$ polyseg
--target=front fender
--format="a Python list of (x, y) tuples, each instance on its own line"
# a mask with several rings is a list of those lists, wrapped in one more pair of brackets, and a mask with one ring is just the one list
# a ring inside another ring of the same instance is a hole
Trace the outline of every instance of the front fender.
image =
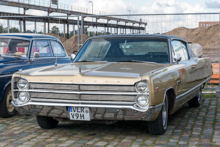
[(7, 87), (11, 85), (11, 81), (12, 75), (0, 75), (0, 82), (1, 80), (0, 85), (0, 102), (2, 99), (4, 94)]

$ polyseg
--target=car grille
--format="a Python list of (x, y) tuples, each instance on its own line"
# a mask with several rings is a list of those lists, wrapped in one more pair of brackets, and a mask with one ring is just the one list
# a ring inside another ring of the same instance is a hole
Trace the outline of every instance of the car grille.
[[(126, 93), (136, 93), (136, 91), (133, 85), (125, 86), (121, 86), (116, 85), (112, 86), (100, 85), (81, 85), (75, 84), (77, 85), (69, 84), (52, 84), (34, 83), (30, 83), (29, 87), (31, 98), (37, 100), (35, 99), (41, 100), (39, 99), (46, 100), (44, 99), (51, 100), (62, 100), (79, 101), (96, 102), (94, 101), (103, 102), (134, 102), (136, 97), (135, 95), (126, 95)], [(82, 94), (72, 93), (70, 92), (86, 92), (86, 94)], [(104, 94), (107, 93), (109, 94)], [(119, 94), (114, 94), (117, 93)]]

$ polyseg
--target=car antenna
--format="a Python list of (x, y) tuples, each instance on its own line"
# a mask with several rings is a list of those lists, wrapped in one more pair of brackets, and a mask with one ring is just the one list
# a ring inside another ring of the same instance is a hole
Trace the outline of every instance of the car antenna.
[[(56, 58), (55, 67), (57, 67), (57, 52), (56, 54)], [(58, 40), (59, 38), (59, 29), (57, 29), (57, 30)], [(60, 17), (59, 19), (59, 25), (60, 23)]]
[(81, 67), (79, 67), (79, 73), (81, 73)]

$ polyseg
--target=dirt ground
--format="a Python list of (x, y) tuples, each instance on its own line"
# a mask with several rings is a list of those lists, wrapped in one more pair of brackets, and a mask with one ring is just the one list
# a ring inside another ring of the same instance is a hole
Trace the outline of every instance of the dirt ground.
[(187, 41), (194, 43), (199, 43), (203, 48), (203, 57), (210, 57), (213, 63), (214, 62), (218, 62), (219, 58), (219, 25), (215, 25), (210, 27), (204, 28), (206, 27), (201, 27), (190, 29), (183, 27), (177, 28), (169, 32), (163, 34), (168, 35), (172, 35), (177, 36), (183, 38)]
[[(187, 41), (200, 44), (203, 48), (203, 57), (210, 57), (213, 63), (214, 62), (218, 62), (219, 60), (219, 25), (215, 25), (210, 27), (204, 28), (206, 27), (200, 27), (191, 29), (183, 27), (178, 28), (174, 29), (173, 30), (163, 34), (167, 35), (172, 35), (177, 36), (183, 38)], [(74, 52), (72, 51), (77, 51), (77, 35), (74, 36), (68, 39), (64, 38), (65, 37), (58, 36), (55, 34), (50, 33), (46, 35), (50, 35), (59, 38), (64, 45), (67, 51), (68, 55), (70, 55)], [(90, 37), (84, 34), (83, 37), (84, 42)], [(82, 44), (81, 41), (81, 36), (80, 39), (80, 44)]]

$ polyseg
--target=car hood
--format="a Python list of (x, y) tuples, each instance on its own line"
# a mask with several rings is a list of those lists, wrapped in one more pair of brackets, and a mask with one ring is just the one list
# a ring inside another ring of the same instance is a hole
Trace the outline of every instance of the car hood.
[(9, 63), (22, 62), (22, 59), (15, 56), (0, 56), (0, 63), (7, 64)]
[(28, 76), (73, 76), (77, 75), (95, 77), (110, 77), (129, 78), (139, 78), (146, 74), (146, 73), (153, 72), (160, 69), (165, 67), (169, 65), (165, 64), (145, 63), (125, 63), (119, 62), (121, 63), (113, 62), (94, 62), (90, 63), (73, 63), (64, 65), (52, 66), (41, 68), (33, 69), (25, 71), (22, 71), (21, 75), (22, 74)]

